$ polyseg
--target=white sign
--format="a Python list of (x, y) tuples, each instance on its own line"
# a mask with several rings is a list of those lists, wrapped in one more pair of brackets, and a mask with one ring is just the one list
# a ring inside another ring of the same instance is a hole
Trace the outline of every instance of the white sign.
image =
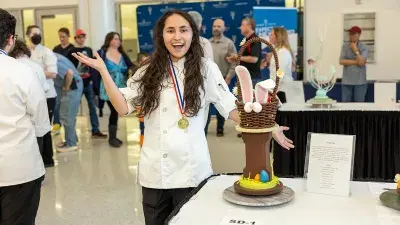
[(285, 93), (287, 103), (293, 104), (291, 103), (298, 104), (303, 104), (305, 103), (304, 90), (303, 85), (303, 81), (283, 81), (285, 82), (281, 82), (280, 91), (286, 92)]
[(305, 172), (307, 179), (307, 191), (316, 193), (343, 196), (349, 196), (350, 192), (350, 184), (352, 177), (353, 159), (353, 155), (355, 144), (355, 136), (345, 135), (321, 134), (311, 133), (309, 136)]
[(262, 221), (251, 219), (246, 218), (246, 219), (239, 217), (229, 216), (225, 216), (221, 221), (220, 225), (266, 225), (261, 222)]
[(375, 104), (376, 104), (383, 107), (393, 106), (396, 102), (396, 83), (394, 83), (374, 82), (374, 100)]

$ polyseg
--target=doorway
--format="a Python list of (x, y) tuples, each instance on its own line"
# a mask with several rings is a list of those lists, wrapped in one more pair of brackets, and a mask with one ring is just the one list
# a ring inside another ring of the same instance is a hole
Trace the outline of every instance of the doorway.
[(73, 35), (77, 26), (77, 8), (65, 8), (61, 9), (40, 9), (36, 10), (36, 18), (37, 24), (42, 28), (43, 32), (43, 42), (42, 44), (50, 49), (52, 49), (59, 44), (58, 30), (63, 27), (68, 28), (70, 32), (70, 42), (72, 43), (74, 42)]

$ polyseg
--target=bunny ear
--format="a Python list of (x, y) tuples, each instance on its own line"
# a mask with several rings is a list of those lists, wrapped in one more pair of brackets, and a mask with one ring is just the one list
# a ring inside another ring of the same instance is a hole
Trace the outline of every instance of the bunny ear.
[(243, 101), (244, 103), (249, 102), (253, 102), (253, 86), (250, 73), (249, 72), (246, 67), (242, 66), (238, 65), (240, 66), (236, 66), (235, 71), (239, 80), (242, 94)]
[(268, 102), (268, 98), (269, 94), (268, 89), (265, 89), (261, 87), (260, 83), (257, 83), (255, 87), (255, 94), (256, 102), (258, 102), (262, 104), (264, 104)]

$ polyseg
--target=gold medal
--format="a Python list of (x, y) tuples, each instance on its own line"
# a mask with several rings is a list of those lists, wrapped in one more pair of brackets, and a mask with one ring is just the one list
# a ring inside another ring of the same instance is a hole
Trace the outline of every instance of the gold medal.
[(187, 129), (189, 126), (189, 122), (187, 118), (183, 117), (178, 121), (178, 127), (181, 129)]

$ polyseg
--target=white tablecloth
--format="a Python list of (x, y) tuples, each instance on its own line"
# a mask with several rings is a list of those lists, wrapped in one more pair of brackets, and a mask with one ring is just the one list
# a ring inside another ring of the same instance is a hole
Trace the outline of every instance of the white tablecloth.
[(233, 204), (228, 202), (223, 199), (223, 191), (237, 180), (238, 176), (221, 175), (212, 178), (203, 186), (199, 192), (195, 195), (180, 209), (179, 213), (170, 220), (169, 225), (220, 225), (222, 219), (225, 217), (241, 219), (247, 218), (262, 221), (262, 225), (361, 225), (400, 225), (400, 212), (383, 206), (380, 202), (378, 197), (383, 187), (391, 188), (395, 188), (395, 184), (379, 184), (372, 187), (366, 182), (352, 182), (351, 189), (352, 195), (349, 197), (340, 197), (323, 195), (305, 192), (306, 183), (306, 179), (280, 179), (284, 184), (294, 190), (296, 194), (295, 199), (291, 202), (280, 206), (272, 207), (247, 207)]
[(400, 111), (400, 106), (399, 104), (387, 105), (383, 105), (372, 103), (340, 103), (334, 104), (332, 108), (312, 108), (310, 105), (306, 104), (296, 104), (286, 103), (288, 104), (283, 104), (279, 109), (279, 111)]

